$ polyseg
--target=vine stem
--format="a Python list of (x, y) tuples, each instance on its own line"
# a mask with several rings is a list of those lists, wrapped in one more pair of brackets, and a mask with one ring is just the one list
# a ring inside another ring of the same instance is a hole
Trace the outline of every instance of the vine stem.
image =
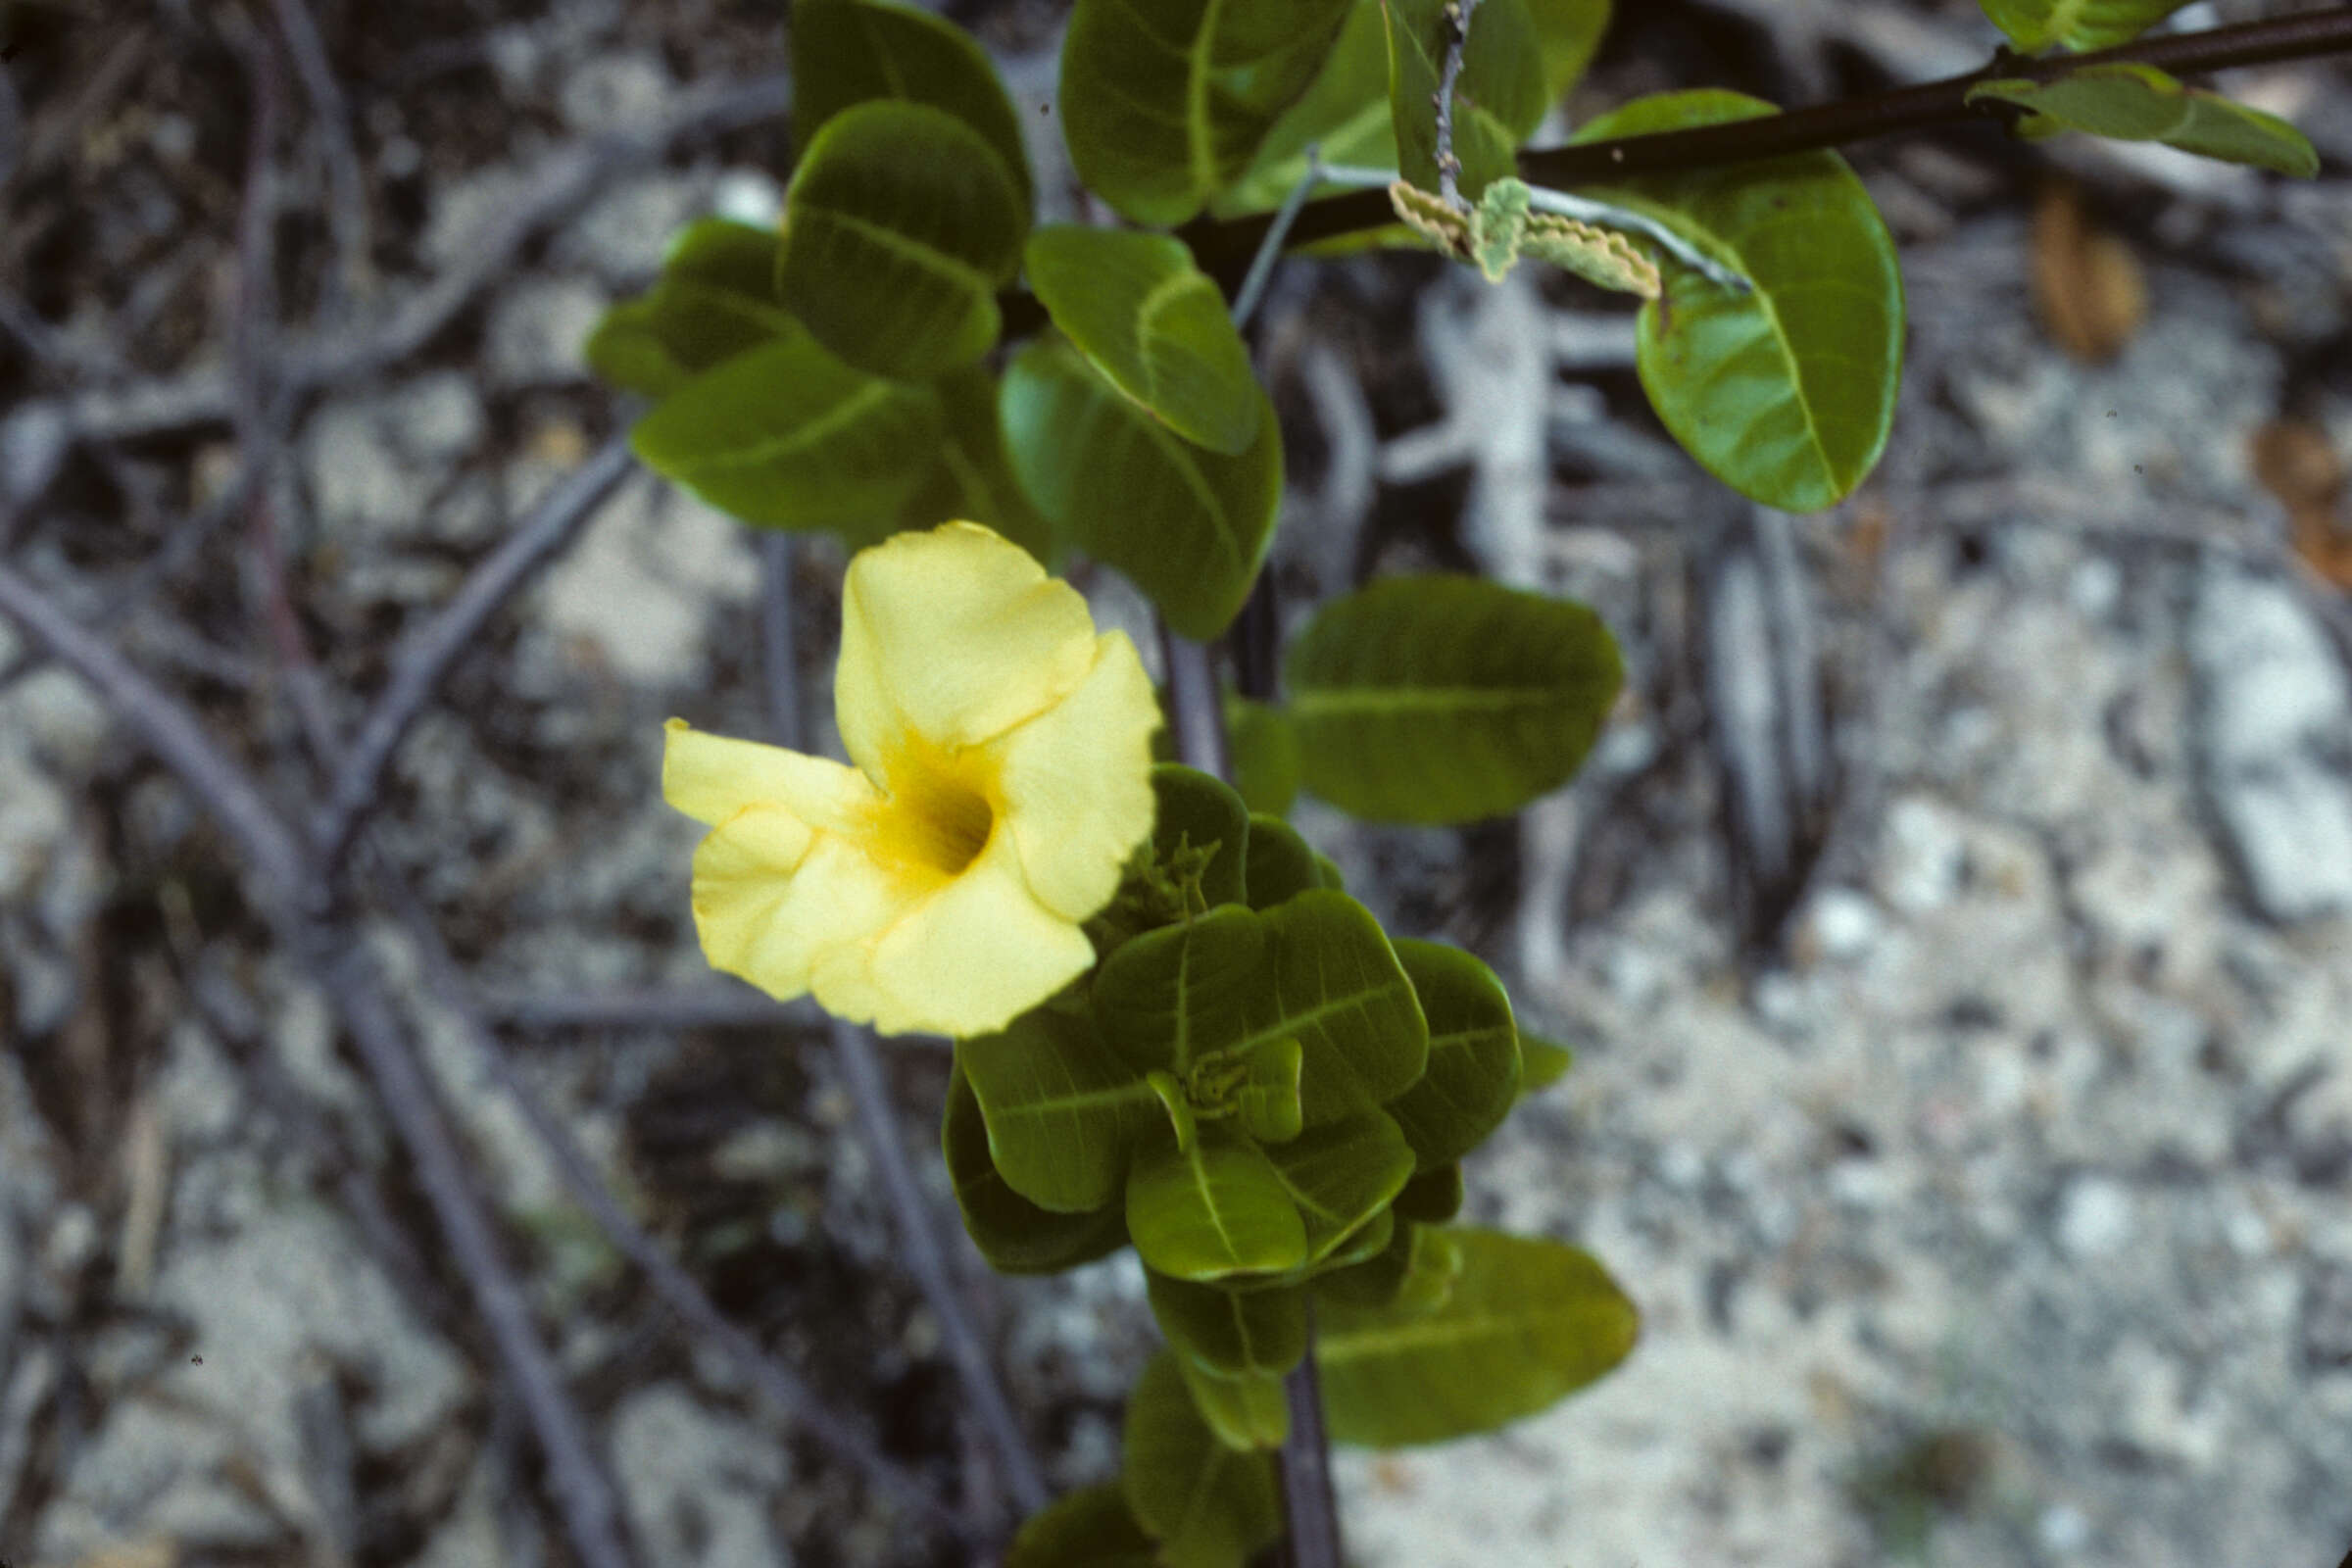
[(1480, 0), (1450, 0), (1444, 11), (1447, 39), (1435, 105), (1435, 144), (1441, 197), (1448, 209), (1461, 213), (1469, 210), (1457, 187), (1462, 167), (1454, 146), (1453, 109), (1455, 93), (1462, 71), (1470, 22)]

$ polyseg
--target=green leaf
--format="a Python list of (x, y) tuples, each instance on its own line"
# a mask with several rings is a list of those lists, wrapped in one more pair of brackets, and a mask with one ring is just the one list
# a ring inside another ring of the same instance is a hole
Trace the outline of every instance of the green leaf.
[[(1727, 286), (1661, 256), (1667, 292), (1642, 307), (1638, 318), (1638, 368), (1644, 389), (1670, 433), (1709, 471), (1749, 498), (1792, 513), (1823, 510), (1848, 495), (1878, 461), (1891, 424), (1900, 370), (1905, 310), (1894, 243), (1859, 179), (1837, 154), (1814, 152), (1688, 173), (1645, 176), (1581, 193), (1646, 214), (1747, 281), (1748, 289)], [(1740, 94), (1707, 88), (1642, 99), (1584, 126), (1573, 139), (1587, 141), (1741, 120), (1775, 112), (1770, 105)]]
[(2073, 129), (2121, 140), (2157, 141), (2193, 154), (2258, 167), (2293, 176), (2310, 177), (2318, 172), (2318, 155), (2307, 138), (2288, 122), (2210, 92), (2188, 88), (2162, 71), (2131, 62), (2082, 67), (2056, 80), (2003, 79), (1978, 83), (1966, 95), (1970, 104), (1996, 99), (2032, 112), (2018, 129), (2032, 138)]
[(945, 439), (928, 476), (898, 515), (901, 528), (921, 531), (954, 519), (981, 522), (1028, 551), (1053, 570), (1062, 551), (1050, 523), (1035, 509), (1009, 467), (1000, 420), (996, 378), (979, 366), (955, 370), (934, 382), (945, 416)]
[(1028, 220), (1026, 206), (1003, 161), (978, 133), (944, 110), (907, 102), (874, 101), (856, 105), (831, 117), (807, 149), (786, 197), (786, 235), (777, 277), (782, 300), (831, 351), (861, 369), (902, 379), (927, 379), (971, 363), (995, 344), (1002, 321), (995, 294), (1016, 274)]
[(1574, 1053), (1568, 1047), (1545, 1038), (1532, 1035), (1521, 1030), (1519, 1039), (1523, 1069), (1520, 1092), (1522, 1097), (1540, 1092), (1562, 1079), (1574, 1065)]
[(1304, 1225), (1265, 1153), (1241, 1134), (1217, 1122), (1204, 1122), (1188, 1150), (1164, 1134), (1146, 1141), (1137, 1153), (1127, 1182), (1126, 1214), (1129, 1233), (1147, 1266), (1180, 1280), (1208, 1281), (1246, 1273), (1277, 1272), (1300, 1266), (1308, 1256)]
[(1023, 254), (1030, 285), (1057, 328), (1113, 384), (1187, 440), (1230, 457), (1251, 447), (1266, 412), (1248, 355), (1216, 283), (1195, 266), (1188, 248), (1172, 237), (1061, 223), (1032, 233)]
[(1030, 206), (1032, 182), (1018, 118), (986, 52), (961, 27), (911, 7), (861, 0), (796, 0), (790, 17), (794, 81), (793, 133), (796, 145), (807, 149), (827, 121), (854, 105), (877, 99), (924, 104), (952, 115), (982, 136), (1014, 179), (1023, 212)]
[(1139, 1071), (1160, 1066), (1183, 1076), (1206, 1056), (1245, 1059), (1287, 1039), (1297, 1039), (1304, 1055), (1301, 1100), (1305, 1127), (1319, 1127), (1391, 1100), (1420, 1076), (1426, 1059), (1426, 1027), (1409, 982), (1374, 917), (1342, 893), (1315, 889), (1263, 912), (1224, 906), (1189, 922), (1141, 935), (1117, 950), (1097, 971), (1093, 999), (1103, 1036)]
[(1386, 1447), (1446, 1441), (1497, 1428), (1539, 1411), (1611, 1370), (1632, 1348), (1639, 1325), (1638, 1312), (1601, 1266), (1587, 1253), (1554, 1242), (1461, 1228), (1450, 1235), (1461, 1252), (1462, 1268), (1444, 1302), (1425, 1312), (1326, 1300), (1318, 1322), (1317, 1356), (1330, 1430), (1337, 1441)]
[(1260, 1372), (1282, 1375), (1298, 1364), (1306, 1348), (1306, 1294), (1300, 1287), (1241, 1292), (1185, 1281), (1147, 1271), (1148, 1298), (1162, 1332), (1181, 1354), (1214, 1370), (1227, 1373)]
[(1538, 39), (1547, 106), (1558, 102), (1583, 76), (1599, 46), (1611, 19), (1611, 0), (1526, 0)]
[(992, 1161), (1011, 1190), (1042, 1207), (1060, 1213), (1091, 1213), (1117, 1200), (1135, 1144), (1167, 1122), (1152, 1089), (1097, 1036), (1089, 1018), (1041, 1007), (1023, 1015), (1000, 1033), (957, 1042), (955, 1057), (980, 1103)]
[(1441, 1225), (1452, 1219), (1459, 1211), (1464, 1196), (1463, 1178), (1459, 1164), (1448, 1164), (1419, 1172), (1398, 1193), (1393, 1207), (1399, 1216), (1426, 1225)]
[(1298, 743), (1286, 712), (1278, 707), (1228, 694), (1224, 710), (1235, 788), (1252, 811), (1279, 818), (1288, 812), (1298, 789), (1300, 773)]
[(1397, 1195), (1413, 1173), (1413, 1154), (1393, 1117), (1381, 1110), (1366, 1110), (1346, 1119), (1319, 1126), (1264, 1152), (1304, 1223), (1308, 1263), (1323, 1262)]
[(1222, 218), (1278, 207), (1305, 174), (1308, 146), (1318, 145), (1324, 165), (1396, 169), (1397, 157), (1388, 91), (1388, 44), (1380, 0), (1354, 0), (1339, 34), (1312, 84), (1268, 132), (1248, 172), (1210, 205), (1213, 213)]
[(1239, 795), (1215, 776), (1181, 764), (1159, 762), (1152, 770), (1156, 808), (1152, 845), (1160, 863), (1174, 867), (1182, 857), (1200, 860), (1197, 883), (1201, 903), (1193, 912), (1204, 912), (1208, 907), (1244, 903), (1250, 817)]
[(1147, 1364), (1130, 1396), (1123, 1431), (1122, 1486), (1135, 1518), (1161, 1544), (1161, 1561), (1169, 1568), (1237, 1568), (1282, 1534), (1271, 1455), (1223, 1446), (1197, 1411), (1173, 1353), (1163, 1351)]
[(1346, 18), (1350, 0), (1076, 0), (1061, 56), (1059, 104), (1073, 166), (1084, 182), (1123, 215), (1141, 224), (1171, 227), (1197, 215), (1207, 200), (1242, 175), (1279, 117), (1309, 87)]
[(1286, 1442), (1290, 1428), (1288, 1402), (1281, 1374), (1248, 1371), (1228, 1374), (1180, 1355), (1178, 1365), (1199, 1412), (1222, 1445), (1235, 1449), (1278, 1449)]
[(1312, 1284), (1319, 1299), (1365, 1307), (1387, 1306), (1407, 1298), (1407, 1282), (1415, 1285), (1409, 1298), (1426, 1305), (1442, 1300), (1459, 1267), (1460, 1257), (1447, 1230), (1396, 1216), (1393, 1207), (1383, 1213), (1391, 1221), (1378, 1249), (1346, 1248), (1334, 1257), (1350, 1256), (1349, 1263), (1315, 1277)]
[(648, 466), (722, 511), (755, 525), (795, 529), (834, 529), (854, 546), (874, 542), (886, 533), (923, 472), (906, 455), (931, 451), (941, 439), (943, 416), (939, 396), (929, 387), (904, 385), (865, 374), (842, 364), (810, 337), (798, 330), (718, 365), (676, 391), (634, 427), (630, 445)]
[(1006, 1274), (1055, 1273), (1104, 1255), (1126, 1243), (1123, 1204), (1114, 1201), (1092, 1213), (1059, 1213), (1041, 1208), (1010, 1188), (991, 1161), (986, 1125), (978, 1101), (959, 1068), (952, 1075), (943, 1119), (942, 1141), (947, 1168), (966, 1231), (992, 1267)]
[(1249, 1054), (1244, 1082), (1234, 1097), (1234, 1111), (1243, 1129), (1260, 1145), (1277, 1145), (1298, 1138), (1303, 1127), (1300, 1094), (1304, 1052), (1296, 1039), (1281, 1039)]
[[(1461, 167), (1457, 185), (1463, 197), (1474, 202), (1492, 180), (1513, 174), (1518, 144), (1539, 123), (1548, 104), (1542, 44), (1526, 0), (1488, 0), (1473, 14), (1454, 96), (1453, 146)], [(1447, 0), (1384, 0), (1390, 42), (1390, 98), (1400, 172), (1408, 182), (1428, 192), (1440, 189), (1436, 136), (1436, 106), (1448, 34)]]
[(1276, 422), (1261, 389), (1255, 393), (1262, 416), (1252, 445), (1237, 457), (1219, 454), (1186, 441), (1120, 393), (1066, 343), (1043, 338), (1029, 345), (1011, 362), (1002, 391), (1004, 424), (1014, 471), (1041, 512), (1078, 548), (1124, 572), (1159, 609), (1173, 631), (1203, 642), (1218, 635), (1241, 608), (1270, 541), (1281, 496), (1282, 455)]
[(1503, 1120), (1517, 1097), (1521, 1074), (1519, 1046), (1507, 994), (1486, 964), (1462, 950), (1423, 941), (1398, 938), (1393, 945), (1416, 990), (1431, 1034), (1425, 1074), (1387, 1107), (1397, 1122), (1421, 1171), (1450, 1165), (1475, 1149)]
[(801, 335), (803, 330), (776, 299), (774, 281), (779, 232), (716, 218), (693, 221), (671, 239), (661, 278), (647, 295), (612, 307), (592, 333), (585, 352), (592, 369), (607, 382), (656, 398), (670, 396), (699, 373), (776, 337)]
[(2103, 49), (2127, 42), (2181, 7), (2187, 0), (1980, 0), (1983, 10), (2022, 53), (2034, 54), (2055, 43), (2078, 52)]
[(1028, 1518), (1010, 1544), (1002, 1568), (1157, 1568), (1160, 1559), (1154, 1541), (1137, 1521), (1118, 1483), (1108, 1483), (1068, 1494)]
[(1250, 908), (1267, 910), (1298, 895), (1324, 886), (1313, 854), (1301, 837), (1280, 818), (1253, 812), (1250, 818), (1247, 884)]
[(1399, 1226), (1393, 1204), (1374, 1213), (1370, 1220), (1341, 1242), (1315, 1268), (1324, 1271), (1347, 1269), (1380, 1255), (1392, 1245)]
[(1563, 783), (1583, 761), (1622, 684), (1622, 663), (1614, 642), (1595, 613), (1581, 606), (1465, 576), (1387, 578), (1323, 606), (1287, 651), (1284, 669), (1305, 788), (1347, 811), (1371, 819), (1430, 823), (1461, 822), (1514, 810)]

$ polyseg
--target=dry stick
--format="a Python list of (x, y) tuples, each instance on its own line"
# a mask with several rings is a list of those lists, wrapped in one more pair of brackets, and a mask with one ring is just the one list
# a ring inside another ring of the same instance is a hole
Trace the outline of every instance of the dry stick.
[(614, 1527), (617, 1513), (611, 1487), (493, 1234), (411, 1047), (363, 949), (344, 930), (318, 917), (325, 890), (300, 841), (270, 808), (252, 779), (219, 751), (188, 710), (51, 603), (31, 581), (0, 563), (0, 607), (66, 667), (92, 686), (184, 782), (227, 831), (262, 885), (258, 906), (270, 912), (288, 948), (333, 998), (403, 1143), (505, 1370), (530, 1417), (572, 1545), (588, 1568), (631, 1568)]
[[(994, 1370), (988, 1348), (952, 1275), (935, 1215), (918, 1183), (903, 1144), (892, 1100), (871, 1034), (861, 1027), (835, 1019), (830, 1030), (832, 1055), (854, 1104), (866, 1147), (881, 1175), (886, 1196), (895, 1212), (909, 1270), (940, 1324), (943, 1341), (1016, 1502), (1028, 1513), (1044, 1507), (1049, 1498), (1042, 1476)], [(771, 727), (782, 744), (804, 749), (792, 657), (792, 556), (789, 537), (779, 534), (763, 553), (761, 624), (765, 635), (774, 639), (765, 661)]]
[(341, 858), (359, 822), (375, 802), (384, 768), (457, 658), (467, 648), (484, 623), (538, 567), (563, 547), (629, 470), (632, 461), (625, 436), (616, 436), (586, 463), (556, 485), (518, 528), (475, 567), (448, 606), (420, 628), (405, 637), (392, 658), (392, 675), (334, 775), (327, 800), (312, 823), (312, 837), (329, 873)]
[(489, 994), (480, 1000), (484, 1015), (499, 1026), (531, 1033), (565, 1033), (608, 1030), (644, 1030), (670, 1033), (698, 1029), (787, 1028), (813, 1029), (821, 1024), (821, 1014), (810, 1004), (784, 1004), (750, 990), (696, 987), (687, 989), (567, 993), (553, 996)]
[(658, 1294), (702, 1341), (717, 1346), (785, 1421), (805, 1426), (818, 1441), (913, 1512), (948, 1532), (961, 1534), (961, 1522), (913, 1477), (883, 1454), (872, 1435), (824, 1404), (810, 1388), (724, 1315), (702, 1289), (622, 1207), (568, 1131), (548, 1112), (515, 1069), (445, 943), (415, 894), (380, 854), (367, 854), (372, 876), (418, 945), (429, 983), (557, 1165), (565, 1186), (616, 1249), (642, 1270)]
[(1468, 211), (1457, 185), (1462, 167), (1454, 147), (1453, 101), (1462, 69), (1470, 22), (1480, 0), (1449, 0), (1443, 13), (1448, 34), (1435, 105), (1436, 161), (1442, 200), (1448, 209), (1459, 212)]
[(327, 315), (339, 314), (333, 307), (360, 290), (369, 270), (370, 233), (361, 161), (352, 137), (348, 111), (316, 22), (304, 0), (273, 0), (275, 17), (317, 122), (329, 183), (328, 221), (338, 255)]

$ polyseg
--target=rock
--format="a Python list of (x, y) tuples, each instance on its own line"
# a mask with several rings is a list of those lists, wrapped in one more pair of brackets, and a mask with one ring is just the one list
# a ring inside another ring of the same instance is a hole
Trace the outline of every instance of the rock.
[(664, 690), (694, 683), (705, 669), (710, 614), (715, 603), (742, 603), (757, 595), (758, 564), (740, 524), (665, 485), (628, 485), (599, 512), (570, 553), (546, 575), (537, 597), (540, 626), (573, 651), (574, 662), (588, 662), (633, 683)]
[(321, 534), (330, 539), (431, 538), (436, 532), (433, 503), (458, 465), (478, 446), (487, 430), (487, 417), (470, 376), (453, 371), (424, 376), (373, 398), (328, 404), (313, 416), (303, 436), (303, 459)]
[(2343, 666), (2328, 638), (2285, 583), (2215, 561), (2200, 572), (2187, 629), (2188, 650), (2199, 687), (2197, 733), (2203, 785), (2233, 855), (2250, 902), (2271, 920), (2294, 921), (2352, 908), (2352, 761), (2344, 748), (2352, 727), (2352, 706)]
[(789, 1568), (793, 1559), (769, 1523), (769, 1496), (790, 1474), (785, 1453), (771, 1438), (743, 1422), (709, 1411), (674, 1383), (638, 1390), (625, 1399), (612, 1420), (613, 1467), (634, 1531), (653, 1561), (681, 1568)]
[(59, 844), (70, 828), (71, 812), (66, 797), (41, 769), (18, 757), (0, 752), (0, 905), (26, 899), (42, 878)]
[(607, 283), (618, 289), (641, 289), (658, 273), (673, 233), (703, 211), (708, 201), (708, 180), (663, 172), (617, 183), (589, 207), (576, 221), (562, 229), (557, 255), (563, 260), (575, 260), (592, 270)]
[(2054, 1232), (2061, 1250), (2077, 1260), (2094, 1259), (2113, 1253), (2130, 1242), (2134, 1230), (2133, 1200), (2129, 1190), (2106, 1177), (2084, 1176), (2072, 1181), (2061, 1193), (2054, 1220)]
[(484, 364), (493, 385), (508, 389), (581, 381), (589, 375), (583, 347), (612, 300), (604, 288), (580, 276), (532, 276), (514, 285), (499, 296), (489, 315)]
[(589, 58), (569, 72), (559, 93), (559, 104), (564, 119), (572, 129), (583, 134), (641, 133), (661, 122), (675, 88), (659, 55), (649, 51), (612, 52)]

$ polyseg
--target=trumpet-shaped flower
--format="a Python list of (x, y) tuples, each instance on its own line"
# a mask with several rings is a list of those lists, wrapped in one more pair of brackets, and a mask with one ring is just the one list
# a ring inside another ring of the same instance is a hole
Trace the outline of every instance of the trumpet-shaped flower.
[(1083, 599), (1017, 547), (975, 523), (956, 522), (926, 533), (899, 535), (855, 557), (846, 575), (834, 707), (852, 766), (771, 746), (706, 734), (669, 720), (662, 786), (668, 804), (713, 828), (694, 856), (692, 906), (708, 960), (786, 1001), (809, 993), (831, 1013), (892, 1033), (932, 1032), (963, 1037), (996, 1030), (1083, 972), (1095, 957), (1080, 924), (1111, 900), (1127, 856), (1152, 830), (1150, 739), (1159, 712), (1136, 650), (1123, 632), (1097, 633)]

